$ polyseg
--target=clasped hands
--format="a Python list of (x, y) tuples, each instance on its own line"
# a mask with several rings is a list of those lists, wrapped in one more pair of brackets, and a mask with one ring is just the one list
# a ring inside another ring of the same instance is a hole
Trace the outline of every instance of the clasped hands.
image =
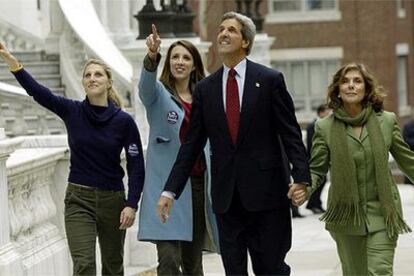
[(307, 185), (299, 183), (293, 183), (289, 185), (288, 198), (291, 199), (292, 204), (296, 206), (300, 206), (301, 205), (306, 201), (308, 192), (307, 189)]

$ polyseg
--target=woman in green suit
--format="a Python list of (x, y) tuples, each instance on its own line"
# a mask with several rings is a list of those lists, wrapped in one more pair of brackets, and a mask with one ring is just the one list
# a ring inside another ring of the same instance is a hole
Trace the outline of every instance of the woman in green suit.
[(331, 184), (328, 197), (328, 210), (320, 219), (326, 222), (326, 228), (335, 240), (342, 267), (343, 275), (392, 275), (394, 252), (399, 234), (412, 231), (404, 221), (399, 193), (388, 165), (388, 158), (390, 152), (400, 168), (410, 179), (414, 181), (414, 155), (402, 138), (395, 114), (383, 110), (383, 91), (371, 73), (361, 64), (352, 63), (344, 66), (337, 71), (328, 89), (328, 105), (334, 110), (332, 115), (316, 122), (311, 155), (312, 186), (310, 193), (317, 189), (329, 170), (331, 171)]

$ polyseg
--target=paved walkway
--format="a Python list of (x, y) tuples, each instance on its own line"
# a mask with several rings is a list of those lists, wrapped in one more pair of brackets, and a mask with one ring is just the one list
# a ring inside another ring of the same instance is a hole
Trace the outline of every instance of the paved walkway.
[[(314, 215), (302, 206), (299, 211), (307, 217), (293, 220), (293, 241), (292, 248), (288, 255), (287, 260), (292, 269), (292, 276), (336, 276), (341, 275), (340, 265), (333, 240), (324, 228), (324, 224), (318, 220), (318, 215)], [(410, 276), (414, 275), (414, 233), (401, 235), (399, 239), (395, 257), (394, 276)], [(399, 185), (400, 192), (402, 199), (405, 218), (410, 226), (414, 229), (414, 187), (407, 185)], [(209, 254), (204, 256), (204, 268), (206, 276), (225, 275), (220, 258), (217, 254)], [(326, 198), (326, 193), (327, 189), (325, 188), (322, 197)], [(252, 271), (249, 275), (254, 275)]]

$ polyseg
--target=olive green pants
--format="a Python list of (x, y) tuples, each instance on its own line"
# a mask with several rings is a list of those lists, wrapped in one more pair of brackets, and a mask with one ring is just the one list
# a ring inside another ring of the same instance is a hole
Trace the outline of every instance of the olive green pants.
[(385, 230), (381, 230), (381, 231), (370, 233), (364, 236), (348, 235), (330, 231), (331, 235), (335, 241), (337, 246), (337, 250), (341, 261), (342, 271), (344, 276), (365, 276), (370, 275), (393, 276), (393, 266), (394, 254), (397, 242), (397, 239), (391, 240), (387, 235)]
[(96, 275), (96, 236), (98, 239), (101, 253), (102, 271), (102, 275), (123, 275), (123, 251), (125, 235), (125, 230), (119, 230), (120, 222), (120, 214), (125, 205), (125, 195), (124, 191), (108, 191), (98, 190), (94, 188), (69, 183), (66, 191), (65, 202), (65, 226), (68, 243), (73, 263), (73, 275)]
[(202, 252), (206, 228), (204, 208), (204, 177), (191, 177), (193, 212), (193, 241), (156, 241), (157, 248), (158, 260), (157, 275), (160, 276), (183, 275), (195, 275), (199, 276), (203, 275), (202, 258)]

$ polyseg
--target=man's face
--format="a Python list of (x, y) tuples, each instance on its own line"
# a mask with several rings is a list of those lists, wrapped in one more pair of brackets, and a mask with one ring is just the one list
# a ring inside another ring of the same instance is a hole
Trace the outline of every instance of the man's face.
[(220, 25), (217, 36), (218, 52), (224, 55), (230, 55), (243, 53), (245, 55), (249, 42), (244, 39), (241, 32), (242, 26), (236, 19), (232, 18), (224, 20)]

